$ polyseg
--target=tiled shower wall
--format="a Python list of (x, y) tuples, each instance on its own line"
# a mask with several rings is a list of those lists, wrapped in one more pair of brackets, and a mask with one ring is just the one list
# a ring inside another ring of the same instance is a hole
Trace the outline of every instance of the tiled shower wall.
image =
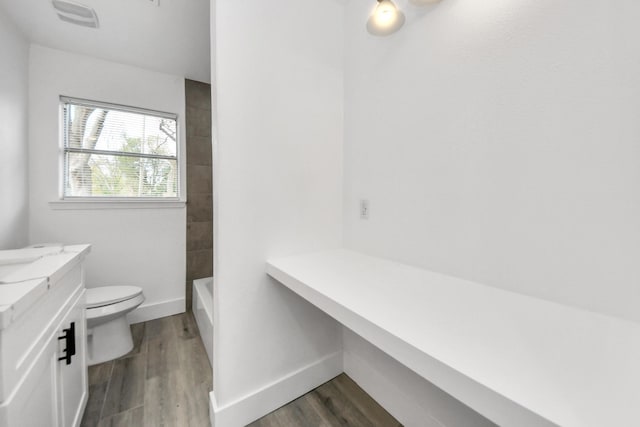
[(186, 120), (187, 180), (187, 249), (186, 306), (190, 311), (192, 303), (192, 281), (196, 279), (213, 276), (213, 216), (212, 193), (212, 151), (211, 108), (211, 85), (191, 80), (185, 80), (186, 108)]

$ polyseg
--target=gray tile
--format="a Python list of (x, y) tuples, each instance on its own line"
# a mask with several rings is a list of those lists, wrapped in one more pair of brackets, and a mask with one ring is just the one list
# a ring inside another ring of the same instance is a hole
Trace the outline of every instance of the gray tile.
[(211, 277), (213, 274), (213, 249), (204, 249), (206, 250), (188, 251), (187, 254), (187, 280), (199, 279), (200, 278)]
[(211, 137), (203, 137), (193, 136), (189, 138), (188, 137), (186, 142), (187, 160), (187, 169), (192, 165), (197, 165), (212, 166), (212, 144)]
[(209, 249), (213, 248), (213, 221), (205, 221), (203, 222), (191, 222), (187, 223), (187, 251)]
[(187, 166), (187, 193), (189, 196), (201, 194), (201, 193), (208, 194), (212, 194), (212, 170), (211, 166), (195, 165)]
[(185, 285), (185, 307), (187, 312), (191, 312), (192, 311), (193, 303), (193, 281), (191, 280), (186, 280)]
[(211, 85), (207, 83), (186, 79), (185, 82), (185, 89), (186, 105), (198, 108), (211, 110)]
[(187, 106), (186, 109), (186, 132), (187, 138), (195, 136), (206, 137), (211, 137), (212, 133), (211, 131), (212, 121), (212, 113), (210, 110)]
[(187, 197), (187, 222), (204, 222), (213, 220), (213, 212), (212, 193), (204, 194), (195, 194)]

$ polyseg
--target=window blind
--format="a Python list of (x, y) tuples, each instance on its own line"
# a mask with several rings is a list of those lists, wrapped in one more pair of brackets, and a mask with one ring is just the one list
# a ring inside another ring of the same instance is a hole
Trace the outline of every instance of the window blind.
[(166, 198), (175, 199), (179, 197), (179, 176), (177, 116), (172, 114), (65, 97), (61, 97), (64, 162), (64, 198), (84, 197), (121, 198)]

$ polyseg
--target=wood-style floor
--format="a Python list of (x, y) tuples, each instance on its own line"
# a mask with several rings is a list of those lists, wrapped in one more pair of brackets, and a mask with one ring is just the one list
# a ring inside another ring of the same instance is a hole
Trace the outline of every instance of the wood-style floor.
[[(209, 393), (212, 387), (212, 371), (195, 322), (190, 312), (132, 325), (132, 332), (135, 347), (130, 353), (116, 360), (89, 367), (89, 397), (81, 427), (209, 427)], [(250, 427), (397, 427), (401, 425), (347, 376), (342, 374), (331, 381), (251, 424)]]
[(402, 427), (400, 423), (395, 419), (345, 374), (341, 375), (281, 408), (249, 425), (249, 427), (390, 427)]
[(142, 323), (131, 325), (135, 348), (124, 357), (89, 368), (89, 397), (81, 427), (209, 427), (209, 393), (212, 387), (212, 371), (195, 322), (191, 312)]

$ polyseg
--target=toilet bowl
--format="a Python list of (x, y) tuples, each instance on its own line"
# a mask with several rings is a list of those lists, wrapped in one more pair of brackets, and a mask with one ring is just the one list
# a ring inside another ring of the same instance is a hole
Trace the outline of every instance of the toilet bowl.
[(133, 349), (133, 342), (129, 325), (127, 321), (126, 314), (138, 307), (145, 299), (141, 288), (133, 286), (109, 286), (105, 287), (91, 288), (86, 290), (86, 315), (88, 334), (87, 350), (88, 365), (94, 365), (123, 356)]

